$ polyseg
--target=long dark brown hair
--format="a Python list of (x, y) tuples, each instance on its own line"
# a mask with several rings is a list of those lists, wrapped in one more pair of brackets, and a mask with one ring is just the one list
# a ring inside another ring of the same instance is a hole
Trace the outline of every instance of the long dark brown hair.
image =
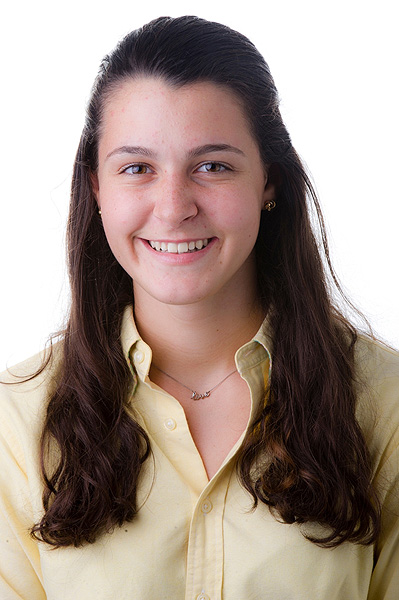
[[(69, 319), (62, 341), (63, 354), (56, 388), (49, 401), (41, 442), (42, 471), (44, 478), (44, 517), (32, 528), (32, 535), (56, 547), (94, 542), (99, 535), (133, 519), (138, 510), (136, 499), (140, 471), (151, 450), (148, 437), (129, 411), (133, 380), (121, 348), (120, 333), (123, 310), (133, 302), (132, 280), (113, 257), (105, 236), (91, 184), (91, 175), (96, 172), (98, 141), (105, 104), (121, 81), (139, 76), (156, 76), (176, 87), (200, 81), (212, 82), (231, 90), (241, 103), (264, 162), (278, 187), (277, 208), (262, 216), (256, 249), (259, 297), (271, 329), (273, 366), (262, 409), (244, 442), (238, 465), (239, 478), (257, 505), (259, 501), (268, 505), (276, 516), (286, 523), (316, 522), (325, 526), (325, 536), (308, 538), (321, 545), (334, 546), (347, 540), (367, 544), (376, 541), (380, 521), (378, 503), (372, 487), (368, 450), (355, 416), (355, 381), (353, 357), (357, 332), (334, 305), (329, 287), (340, 290), (330, 263), (323, 222), (317, 198), (281, 118), (277, 91), (266, 62), (250, 41), (242, 35), (222, 25), (194, 17), (164, 18), (154, 21), (127, 35), (102, 63), (92, 93), (74, 167), (68, 233), (68, 254), (72, 299)], [(313, 214), (320, 235), (316, 236), (310, 222)]]

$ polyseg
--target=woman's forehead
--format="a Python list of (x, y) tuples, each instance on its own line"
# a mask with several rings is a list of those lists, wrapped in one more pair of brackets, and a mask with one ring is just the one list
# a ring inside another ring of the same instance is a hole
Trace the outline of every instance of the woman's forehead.
[(203, 135), (210, 141), (221, 142), (225, 137), (231, 145), (235, 145), (247, 138), (246, 143), (255, 143), (244, 111), (235, 94), (229, 88), (206, 81), (201, 81), (180, 86), (172, 85), (161, 78), (145, 77), (127, 79), (119, 83), (108, 96), (104, 109), (100, 138), (107, 143), (121, 142), (126, 138), (125, 144), (130, 143), (130, 136), (135, 136), (135, 143), (142, 143), (149, 134), (156, 143), (162, 143), (163, 136), (173, 134), (173, 127), (182, 139), (190, 139), (192, 143), (204, 144)]

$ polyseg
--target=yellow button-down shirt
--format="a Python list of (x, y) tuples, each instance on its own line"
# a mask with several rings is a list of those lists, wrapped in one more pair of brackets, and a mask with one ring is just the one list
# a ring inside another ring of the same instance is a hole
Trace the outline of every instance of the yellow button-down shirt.
[[(102, 537), (96, 543), (79, 548), (52, 549), (31, 539), (27, 529), (40, 518), (42, 486), (39, 471), (37, 449), (48, 387), (52, 376), (51, 368), (31, 382), (2, 387), (0, 402), (0, 600), (7, 600), (222, 600), (399, 600), (399, 355), (372, 343), (360, 340), (358, 350), (358, 368), (367, 376), (368, 388), (359, 398), (358, 415), (368, 441), (375, 475), (384, 509), (383, 533), (376, 548), (345, 543), (334, 549), (322, 549), (306, 540), (301, 532), (317, 526), (283, 525), (274, 519), (264, 504), (251, 512), (251, 499), (238, 482), (235, 469), (237, 456), (243, 437), (236, 443), (214, 477), (209, 482), (200, 456), (190, 434), (184, 412), (178, 401), (150, 381), (151, 349), (138, 335), (130, 309), (125, 315), (122, 332), (122, 344), (136, 381), (135, 391), (131, 401), (135, 415), (147, 432), (151, 441), (152, 457), (144, 464), (139, 493), (140, 510), (135, 520)], [(250, 388), (253, 414), (261, 398), (271, 365), (267, 335), (262, 327), (255, 337), (236, 352), (236, 367)], [(36, 358), (17, 368), (18, 372), (32, 372), (37, 364)]]

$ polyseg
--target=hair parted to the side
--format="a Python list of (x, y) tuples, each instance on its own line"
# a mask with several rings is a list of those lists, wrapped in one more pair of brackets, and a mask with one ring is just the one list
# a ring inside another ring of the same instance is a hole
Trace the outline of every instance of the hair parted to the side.
[[(45, 482), (43, 519), (32, 528), (32, 535), (54, 546), (78, 545), (96, 540), (99, 535), (135, 517), (138, 474), (150, 451), (148, 436), (128, 412), (132, 378), (121, 349), (120, 330), (123, 311), (133, 300), (131, 279), (111, 254), (99, 216), (90, 178), (97, 168), (97, 150), (104, 106), (122, 80), (143, 76), (159, 77), (175, 87), (202, 81), (212, 82), (231, 90), (240, 102), (269, 173), (278, 186), (277, 207), (262, 216), (256, 249), (260, 302), (268, 315), (273, 338), (273, 367), (263, 409), (244, 442), (238, 466), (240, 479), (256, 503), (264, 501), (283, 522), (315, 522), (326, 526), (325, 536), (308, 539), (323, 546), (335, 546), (347, 540), (367, 544), (376, 541), (380, 522), (378, 502), (372, 488), (368, 451), (355, 417), (355, 405), (353, 352), (357, 332), (343, 317), (330, 299), (323, 259), (329, 271), (329, 281), (338, 285), (330, 264), (323, 223), (317, 199), (281, 117), (277, 91), (268, 66), (253, 44), (244, 36), (224, 26), (194, 17), (167, 18), (160, 18), (127, 35), (102, 63), (94, 86), (74, 167), (68, 233), (69, 270), (72, 293), (71, 312), (63, 343), (64, 356), (57, 388), (50, 399), (42, 439), (42, 466)], [(322, 234), (321, 252), (311, 227), (309, 204), (315, 208)], [(47, 449), (55, 443), (59, 458), (56, 468), (49, 472)]]

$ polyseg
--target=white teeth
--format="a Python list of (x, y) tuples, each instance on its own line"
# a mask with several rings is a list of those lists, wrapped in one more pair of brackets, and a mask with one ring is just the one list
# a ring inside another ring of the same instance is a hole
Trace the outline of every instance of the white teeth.
[(178, 252), (179, 254), (188, 252), (188, 243), (179, 243), (178, 246)]
[(150, 246), (155, 250), (163, 252), (183, 254), (189, 252), (194, 252), (200, 250), (208, 245), (209, 239), (203, 239), (194, 241), (177, 243), (169, 242), (149, 241)]

